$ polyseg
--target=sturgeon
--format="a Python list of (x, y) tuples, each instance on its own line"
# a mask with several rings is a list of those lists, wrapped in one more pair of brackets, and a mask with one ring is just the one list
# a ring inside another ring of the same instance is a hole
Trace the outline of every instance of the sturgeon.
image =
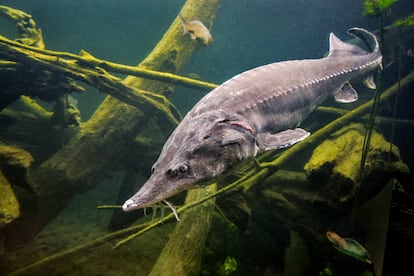
[(363, 41), (368, 51), (354, 45), (343, 42), (332, 33), (329, 38), (330, 44), (329, 55), (320, 59), (294, 60), (273, 63), (255, 68), (235, 76), (207, 94), (190, 110), (173, 132), (165, 143), (158, 159), (153, 166), (151, 175), (137, 193), (123, 203), (123, 211), (129, 211), (150, 206), (185, 190), (213, 182), (226, 173), (234, 170), (264, 151), (288, 147), (308, 137), (310, 133), (298, 126), (313, 110), (332, 94), (337, 102), (347, 103), (356, 101), (359, 96), (348, 81), (366, 79), (367, 86), (374, 89), (375, 85), (372, 76), (376, 69), (381, 67), (382, 57), (377, 39), (373, 34), (362, 28), (352, 28), (347, 32)]

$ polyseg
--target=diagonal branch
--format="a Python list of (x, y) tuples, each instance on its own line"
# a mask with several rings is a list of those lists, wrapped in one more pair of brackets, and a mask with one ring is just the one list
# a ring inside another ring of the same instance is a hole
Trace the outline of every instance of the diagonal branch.
[(41, 54), (45, 57), (51, 58), (57, 62), (66, 59), (81, 66), (79, 67), (95, 68), (99, 67), (108, 71), (118, 73), (154, 80), (165, 82), (191, 88), (200, 90), (213, 89), (217, 87), (217, 84), (207, 82), (185, 77), (167, 72), (162, 72), (145, 68), (142, 66), (134, 67), (99, 59), (93, 56), (85, 50), (80, 50), (80, 55), (64, 52), (53, 51), (30, 46), (13, 41), (1, 36), (0, 37), (0, 42), (12, 46), (26, 50), (35, 53)]
[[(177, 125), (181, 116), (179, 112), (175, 107), (165, 96), (140, 89), (123, 83), (122, 80), (108, 73), (103, 69), (99, 67), (91, 69), (87, 67), (80, 66), (73, 60), (68, 60), (42, 53), (43, 50), (21, 44), (0, 36), (0, 55), (8, 60), (12, 60), (16, 62), (15, 66), (17, 67), (21, 64), (27, 65), (49, 71), (56, 72), (88, 84), (124, 102), (139, 108), (148, 108), (148, 105), (162, 112), (173, 125)], [(13, 65), (9, 63), (7, 65), (9, 69)]]

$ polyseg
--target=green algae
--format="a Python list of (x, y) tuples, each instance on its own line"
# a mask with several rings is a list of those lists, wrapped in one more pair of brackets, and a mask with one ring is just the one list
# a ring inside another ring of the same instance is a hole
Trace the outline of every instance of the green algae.
[(372, 16), (377, 17), (381, 15), (389, 9), (393, 4), (397, 2), (397, 0), (365, 0), (363, 4), (363, 15), (366, 16)]
[(413, 26), (414, 24), (414, 14), (411, 14), (403, 18), (397, 20), (392, 24), (399, 27), (406, 26)]
[[(333, 167), (332, 173), (340, 175), (355, 182), (356, 182), (359, 175), (359, 170), (361, 159), (362, 147), (364, 139), (365, 128), (360, 124), (356, 124), (354, 123), (332, 134), (330, 138), (326, 140), (315, 149), (311, 158), (305, 166), (305, 170), (309, 174), (313, 171), (323, 167)], [(390, 150), (390, 143), (384, 139), (382, 135), (374, 131), (371, 138), (370, 148), (366, 165), (370, 165), (381, 157), (386, 158), (385, 154)], [(397, 147), (392, 147), (391, 158), (393, 160), (400, 160), (400, 155)], [(398, 161), (396, 166), (402, 168)]]
[(20, 216), (20, 205), (12, 187), (12, 184), (8, 178), (15, 179), (13, 178), (19, 179), (19, 177), (24, 177), (27, 169), (32, 164), (33, 160), (32, 156), (27, 152), (21, 149), (7, 145), (0, 145), (0, 216), (0, 229)]
[(19, 203), (16, 197), (10, 184), (7, 180), (3, 173), (0, 170), (0, 195), (1, 193), (0, 202), (0, 229), (2, 228), (7, 224), (19, 217), (20, 213), (20, 208)]

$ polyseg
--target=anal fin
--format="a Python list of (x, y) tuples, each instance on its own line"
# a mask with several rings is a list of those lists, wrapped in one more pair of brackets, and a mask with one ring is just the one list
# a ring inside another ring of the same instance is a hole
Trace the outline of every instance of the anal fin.
[(265, 151), (273, 149), (278, 149), (288, 147), (304, 139), (311, 134), (305, 130), (300, 128), (295, 129), (290, 129), (273, 134), (269, 133), (261, 133), (257, 135), (257, 142), (260, 150)]
[(370, 88), (371, 89), (376, 89), (376, 85), (372, 74), (370, 75), (365, 79), (363, 83), (367, 86), (366, 87)]

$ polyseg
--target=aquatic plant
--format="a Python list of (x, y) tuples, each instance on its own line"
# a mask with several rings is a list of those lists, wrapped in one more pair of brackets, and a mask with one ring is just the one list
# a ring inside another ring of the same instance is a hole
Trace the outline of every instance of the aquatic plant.
[(363, 4), (363, 15), (369, 17), (378, 17), (384, 14), (393, 4), (397, 2), (397, 0), (365, 0)]
[(324, 268), (319, 272), (319, 276), (330, 276), (334, 275), (334, 270), (332, 269), (332, 265), (328, 262)]
[[(370, 113), (369, 120), (366, 127), (367, 129), (364, 139), (363, 144), (363, 148), (361, 156), (359, 175), (359, 180), (363, 179), (366, 160), (369, 151), (372, 132), (375, 124), (375, 120), (377, 115), (379, 104), (383, 88), (383, 79), (382, 70), (379, 70), (377, 76), (377, 82), (375, 94), (373, 101), (372, 107)], [(383, 43), (384, 43), (384, 31), (383, 14), (398, 0), (364, 0), (363, 7), (363, 16), (370, 16), (379, 18), (379, 22), (380, 48), (383, 55), (385, 51)], [(355, 205), (358, 198), (359, 193), (359, 189), (357, 189), (355, 199)], [(356, 204), (353, 208), (356, 209)]]
[[(321, 276), (330, 276), (340, 274), (341, 271), (338, 273), (335, 272), (339, 270), (335, 270), (333, 265), (332, 264), (328, 262), (325, 268), (324, 268), (320, 271), (318, 275)], [(362, 276), (373, 276), (373, 274), (371, 271), (367, 270), (364, 270), (355, 275)]]
[(411, 14), (403, 18), (397, 20), (392, 24), (398, 27), (409, 26), (413, 26), (414, 24), (414, 14)]
[(238, 265), (237, 261), (234, 257), (230, 256), (227, 256), (223, 264), (220, 264), (218, 268), (218, 275), (222, 276), (226, 276), (230, 275), (238, 269)]

